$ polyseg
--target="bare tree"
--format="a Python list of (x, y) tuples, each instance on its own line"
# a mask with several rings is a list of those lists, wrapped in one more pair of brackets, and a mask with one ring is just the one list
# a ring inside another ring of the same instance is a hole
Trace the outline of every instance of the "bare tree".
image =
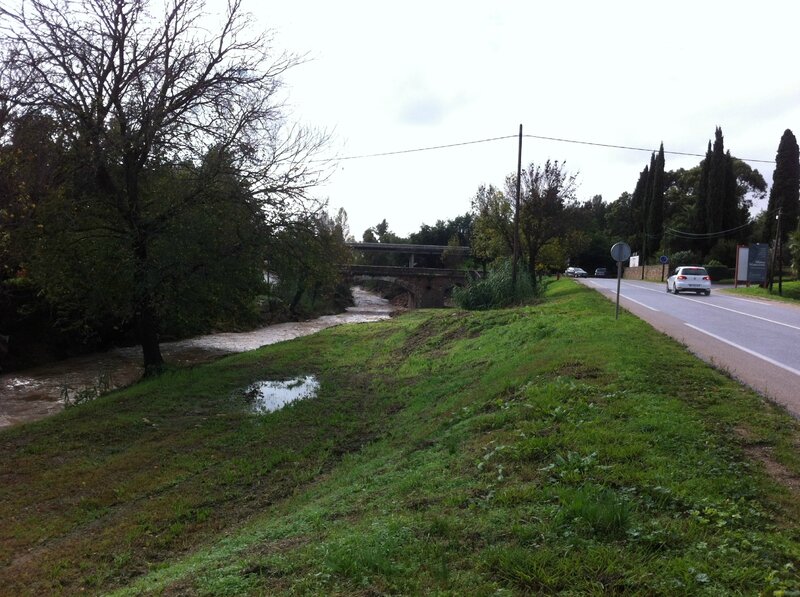
[[(286, 214), (308, 199), (308, 191), (325, 176), (324, 166), (310, 159), (326, 142), (325, 135), (287, 126), (280, 98), (282, 75), (301, 61), (297, 56), (273, 53), (269, 34), (252, 35), (250, 17), (242, 12), (240, 0), (229, 0), (226, 10), (212, 29), (202, 0), (172, 0), (151, 6), (144, 0), (24, 0), (12, 7), (0, 6), (0, 29), (6, 52), (6, 89), (22, 91), (0, 99), (15, 102), (20, 108), (43, 113), (56, 120), (90, 165), (97, 186), (115, 215), (116, 232), (127, 237), (134, 269), (133, 313), (142, 349), (146, 374), (158, 372), (163, 364), (159, 343), (159, 317), (148, 250), (153, 240), (167, 228), (163, 225), (183, 203), (174, 201), (160, 210), (152, 207), (160, 198), (144, 185), (148, 170), (184, 164), (199, 164), (212, 152), (226, 157), (215, 161), (227, 176), (232, 170), (259, 199), (264, 218), (278, 226)], [(184, 204), (192, 202), (192, 193), (183, 193)]]

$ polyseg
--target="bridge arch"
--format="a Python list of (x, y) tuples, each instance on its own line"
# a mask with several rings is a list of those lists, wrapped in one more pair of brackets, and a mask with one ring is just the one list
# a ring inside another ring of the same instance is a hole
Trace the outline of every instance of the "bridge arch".
[(406, 290), (413, 299), (412, 307), (445, 307), (445, 300), (456, 286), (464, 285), (472, 278), (479, 277), (479, 273), (466, 270), (452, 270), (425, 268), (403, 268), (399, 267), (351, 265), (343, 266), (343, 270), (353, 279), (366, 280), (364, 279), (379, 280), (393, 284)]
[(443, 307), (456, 286), (463, 286), (471, 279), (480, 277), (479, 273), (461, 269), (454, 269), (417, 267), (414, 255), (432, 255), (465, 257), (471, 254), (470, 247), (454, 247), (434, 245), (416, 245), (397, 243), (346, 243), (355, 252), (403, 253), (410, 255), (408, 267), (386, 266), (355, 264), (342, 266), (342, 270), (353, 280), (379, 280), (393, 285), (406, 291), (411, 299), (410, 307)]
[(418, 296), (418, 289), (413, 285), (401, 278), (386, 276), (352, 275), (351, 280), (358, 283), (382, 282), (391, 286), (399, 289), (406, 293), (409, 298), (408, 307), (411, 308), (417, 307), (419, 303)]

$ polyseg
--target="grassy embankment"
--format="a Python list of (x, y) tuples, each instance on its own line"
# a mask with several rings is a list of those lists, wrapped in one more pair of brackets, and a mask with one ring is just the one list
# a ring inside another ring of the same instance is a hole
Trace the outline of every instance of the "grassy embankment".
[(726, 292), (730, 292), (756, 298), (760, 298), (785, 301), (795, 303), (800, 302), (800, 281), (794, 280), (788, 281), (784, 281), (782, 285), (782, 295), (778, 295), (778, 282), (776, 278), (773, 285), (773, 291), (771, 294), (768, 289), (754, 285), (749, 287), (742, 286), (734, 289), (726, 289)]
[[(124, 595), (373, 594), (767, 594), (800, 588), (797, 566), (800, 555), (800, 428), (797, 422), (626, 313), (615, 323), (612, 303), (570, 280), (554, 283), (544, 304), (520, 309), (474, 313), (441, 310), (411, 312), (390, 322), (342, 327), (144, 382), (44, 421), (0, 432), (0, 592), (10, 596), (114, 592)], [(321, 382), (320, 395), (265, 416), (249, 415), (240, 389), (255, 381), (314, 373)]]

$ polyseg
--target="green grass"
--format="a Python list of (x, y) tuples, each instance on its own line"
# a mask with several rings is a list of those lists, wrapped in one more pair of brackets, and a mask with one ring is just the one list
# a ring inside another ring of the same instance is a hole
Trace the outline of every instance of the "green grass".
[[(615, 322), (613, 306), (597, 294), (567, 279), (551, 284), (546, 300), (536, 306), (476, 313), (453, 310), (417, 310), (387, 322), (343, 327), (149, 380), (40, 422), (0, 432), (0, 593), (12, 595), (74, 594), (167, 595), (377, 594), (748, 595), (796, 594), (800, 587), (800, 499), (800, 429), (796, 421), (625, 312)], [(322, 384), (319, 396), (260, 417), (248, 414), (240, 390), (258, 379), (282, 379), (314, 373)]]
[(725, 292), (766, 299), (777, 300), (795, 303), (800, 301), (800, 281), (796, 280), (786, 281), (785, 279), (782, 285), (782, 294), (778, 294), (779, 288), (777, 279), (774, 281), (772, 293), (768, 289), (753, 285), (749, 287), (743, 286), (733, 289), (726, 289)]

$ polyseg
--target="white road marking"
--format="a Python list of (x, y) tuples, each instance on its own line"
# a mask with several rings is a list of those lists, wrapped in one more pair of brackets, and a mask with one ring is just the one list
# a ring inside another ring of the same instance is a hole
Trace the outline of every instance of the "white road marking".
[[(786, 327), (800, 331), (800, 327), (763, 317), (733, 309), (694, 298), (682, 297), (682, 300), (686, 300), (693, 301), (706, 306), (729, 311), (741, 315), (757, 319), (777, 325)], [(663, 293), (665, 291), (641, 285), (628, 283), (629, 285), (643, 290), (647, 290), (653, 292)], [(737, 297), (732, 297), (725, 295), (726, 298), (733, 298), (750, 302), (754, 302), (763, 305), (768, 305), (769, 303), (747, 299), (741, 299)]]
[(763, 306), (769, 306), (773, 303), (767, 301), (752, 299), (748, 299), (730, 295), (731, 294), (725, 294), (721, 296), (735, 300), (757, 304)]
[(687, 326), (697, 331), (751, 355), (792, 373), (800, 377), (800, 371), (766, 356), (723, 338), (717, 335), (690, 324), (686, 323)]
[[(796, 326), (767, 318), (714, 304), (707, 301), (686, 297), (682, 297), (682, 300), (686, 300), (693, 301), (706, 306), (729, 311), (741, 315), (757, 319), (777, 325), (786, 327), (800, 331), (800, 326)], [(662, 294), (664, 294), (665, 290), (660, 290), (646, 286), (628, 282), (629, 286)], [(621, 294), (621, 296), (635, 303), (654, 311), (660, 311), (655, 309)], [(726, 296), (726, 298), (735, 298), (750, 302), (755, 302), (762, 305), (769, 304), (763, 302)], [(598, 283), (592, 282), (595, 285), (600, 286)]]
[(800, 327), (793, 325), (773, 320), (763, 317), (740, 311), (733, 309), (710, 303), (706, 301), (684, 297), (684, 300), (694, 301), (707, 306), (735, 313), (741, 315), (753, 318), (777, 325), (786, 327), (800, 331)]
[(661, 294), (665, 294), (665, 290), (664, 288), (660, 289), (656, 289), (649, 286), (644, 286), (637, 284), (630, 284), (628, 285), (633, 286), (640, 289), (647, 290), (653, 292), (657, 292)]
[(627, 300), (646, 308), (652, 311), (657, 312), (660, 310), (658, 309), (654, 308), (644, 303), (638, 301), (627, 296), (623, 294), (620, 294), (621, 297), (626, 299)]
[[(757, 304), (763, 306), (769, 306), (773, 304), (772, 302), (757, 299), (743, 298), (726, 293), (724, 294), (717, 294), (717, 296), (722, 296), (735, 300)], [(644, 285), (628, 282), (629, 285), (644, 290), (660, 293), (665, 291), (651, 287), (654, 285)], [(660, 282), (659, 284), (665, 284), (665, 282)]]
[[(620, 292), (620, 297), (646, 308), (650, 310), (655, 312), (659, 312), (659, 309), (654, 308), (648, 305), (631, 298), (625, 295)], [(617, 294), (614, 288), (609, 288), (599, 283), (590, 280), (590, 283), (595, 286), (604, 290), (606, 290), (613, 294)]]

